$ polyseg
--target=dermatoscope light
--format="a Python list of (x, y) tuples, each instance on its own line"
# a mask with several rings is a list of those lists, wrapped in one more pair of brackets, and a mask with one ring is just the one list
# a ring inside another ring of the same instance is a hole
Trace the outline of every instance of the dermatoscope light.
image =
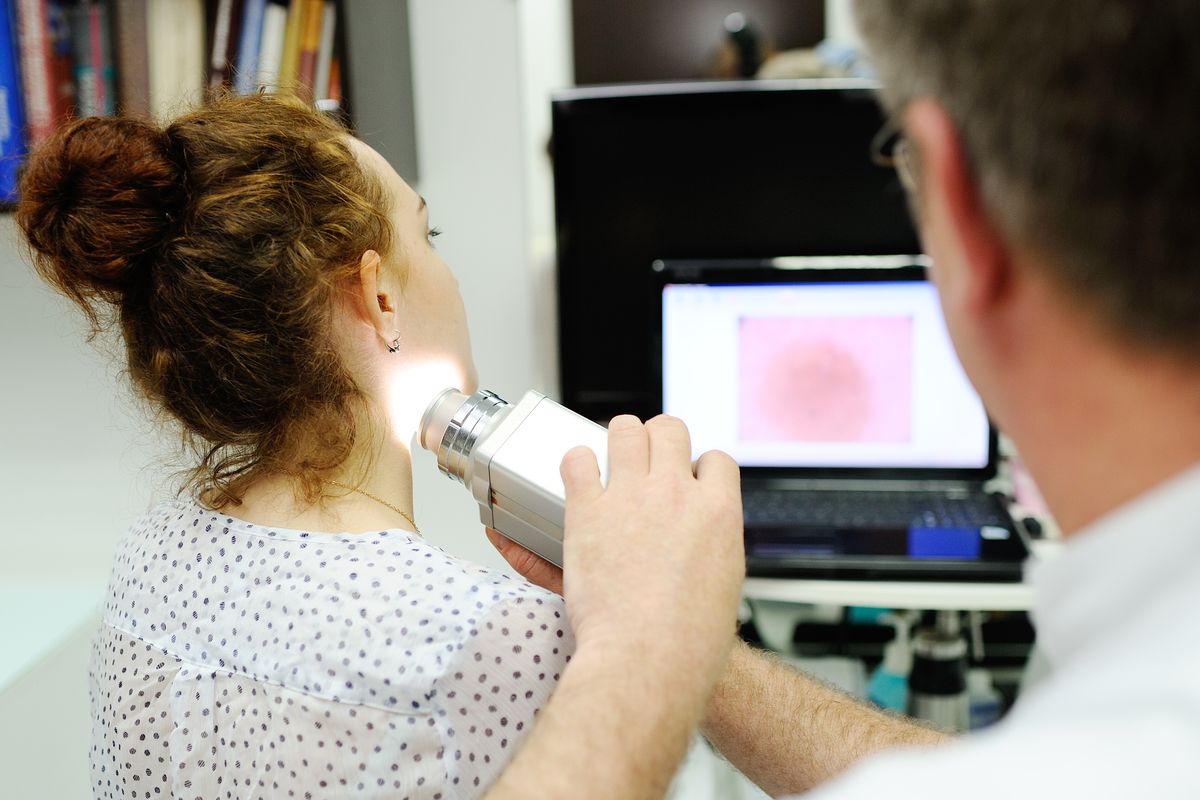
[(584, 445), (595, 451), (603, 483), (607, 483), (607, 430), (532, 390), (513, 406), (491, 391), (482, 390), (468, 396), (454, 389), (445, 389), (427, 408), (420, 426), (419, 445), (436, 455), (439, 471), (467, 487), (479, 505), (482, 523), (558, 566), (562, 566), (565, 489), (559, 470), (563, 456), (576, 445)]

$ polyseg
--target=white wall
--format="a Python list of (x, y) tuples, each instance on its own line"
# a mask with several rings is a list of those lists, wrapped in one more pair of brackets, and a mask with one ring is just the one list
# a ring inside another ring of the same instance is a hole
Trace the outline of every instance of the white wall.
[[(513, 400), (532, 387), (551, 394), (557, 391), (553, 285), (553, 230), (551, 180), (545, 145), (549, 135), (549, 89), (570, 85), (569, 2), (558, 0), (412, 0), (410, 10), (420, 183), (418, 187), (430, 205), (432, 223), (444, 231), (436, 245), (458, 275), (467, 309), (481, 385)], [(502, 564), (481, 532), (476, 510), (464, 489), (438, 474), (432, 457), (421, 452), (415, 462), (416, 517), (429, 537), (461, 556), (495, 566)]]
[(160, 439), (127, 393), (112, 357), (84, 341), (86, 330), (78, 312), (39, 281), (22, 258), (11, 214), (0, 217), (0, 425), (0, 629), (0, 728), (12, 734), (0, 744), (0, 770), (9, 796), (32, 796), (23, 787), (42, 797), (84, 797), (89, 793), (86, 750), (88, 726), (84, 665), (96, 608), (107, 576), (115, 542), (163, 484), (162, 458), (173, 439)]
[(135, 513), (145, 506), (162, 474), (154, 465), (161, 451), (155, 434), (117, 375), (119, 367), (102, 342), (86, 343), (86, 328), (77, 309), (40, 282), (24, 260), (10, 214), (0, 218), (0, 367), (4, 385), (0, 393), (0, 525), (6, 557), (0, 560), (0, 581), (70, 580), (104, 582), (113, 545)]
[(553, 91), (571, 86), (574, 81), (570, 0), (518, 0), (519, 49), (522, 76), (523, 134), (525, 153), (529, 254), (528, 269), (534, 306), (535, 357), (542, 371), (540, 384), (548, 395), (558, 397), (556, 272), (557, 262), (554, 217), (553, 171), (547, 148), (551, 134), (551, 115), (550, 96)]

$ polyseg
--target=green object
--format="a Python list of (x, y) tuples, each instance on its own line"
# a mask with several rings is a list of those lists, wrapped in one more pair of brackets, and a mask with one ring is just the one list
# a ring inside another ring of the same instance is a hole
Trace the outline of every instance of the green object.
[(882, 708), (902, 712), (907, 711), (908, 691), (908, 677), (912, 667), (913, 657), (910, 639), (910, 620), (889, 611), (880, 615), (878, 619), (881, 624), (891, 624), (895, 630), (895, 635), (892, 641), (885, 647), (883, 660), (873, 673), (868, 684), (868, 700)]
[(848, 623), (858, 625), (885, 625), (889, 623), (882, 618), (891, 612), (891, 609), (873, 607), (851, 606), (847, 608), (846, 618)]

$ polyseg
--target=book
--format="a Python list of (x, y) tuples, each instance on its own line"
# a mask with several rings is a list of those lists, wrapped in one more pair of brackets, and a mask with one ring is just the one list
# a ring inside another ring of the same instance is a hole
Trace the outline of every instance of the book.
[[(93, 40), (98, 45), (99, 34), (98, 17), (94, 18), (92, 13), (95, 7), (89, 2), (83, 2), (73, 8), (70, 21), (74, 64), (75, 81), (77, 88), (77, 114), (82, 117), (104, 114), (103, 79), (98, 64), (102, 58), (100, 52), (93, 53)], [(96, 35), (94, 40), (92, 34), (93, 21), (96, 26)]]
[(147, 118), (151, 115), (147, 0), (116, 0), (114, 10), (116, 17), (116, 46), (118, 105), (120, 113)]
[(45, 0), (18, 0), (16, 10), (18, 48), (23, 102), (30, 146), (35, 146), (50, 136), (55, 126), (54, 89), (52, 85), (52, 70), (48, 12)]
[(331, 63), (330, 78), (330, 85), (327, 99), (329, 100), (332, 107), (339, 108), (343, 106), (344, 102), (341, 73), (341, 59), (335, 56)]
[(277, 88), (279, 84), (281, 63), (283, 54), (285, 36), (288, 19), (288, 8), (281, 3), (269, 2), (265, 8), (257, 69), (256, 86), (262, 86), (271, 89)]
[(320, 45), (321, 29), (323, 18), (323, 0), (305, 0), (305, 6), (299, 48), (299, 68), (298, 81), (302, 90), (309, 98), (313, 98), (317, 53)]
[(13, 0), (0, 0), (0, 202), (10, 203), (16, 201), (19, 178), (19, 170), (26, 151), (26, 144), (24, 134), (25, 122), (20, 75), (16, 33), (13, 23), (15, 19)]
[(245, 0), (244, 4), (237, 61), (235, 66), (234, 83), (235, 90), (240, 94), (251, 94), (255, 89), (255, 83), (257, 76), (258, 56), (261, 43), (262, 29), (266, 8), (266, 0)]
[(166, 122), (200, 101), (205, 84), (204, 17), (203, 0), (152, 0), (148, 5), (147, 27), (148, 31), (148, 57), (150, 81), (150, 111), (155, 120)]
[(336, 22), (336, 4), (331, 0), (325, 0), (323, 7), (323, 17), (320, 35), (320, 41), (317, 53), (314, 86), (314, 98), (318, 100), (330, 98), (330, 75), (332, 63), (335, 38)]
[(344, 74), (346, 38), (346, 22), (342, 14), (342, 8), (335, 2), (335, 29), (333, 39), (333, 48), (330, 66), (329, 83), (326, 100), (329, 108), (337, 110), (342, 116), (342, 120), (348, 124), (349, 120), (344, 116), (347, 106), (343, 86), (345, 81)]
[(234, 70), (238, 55), (242, 17), (242, 0), (218, 0), (208, 25), (209, 37), (207, 48), (209, 55), (208, 81), (210, 88), (216, 89), (233, 82)]
[(280, 86), (293, 91), (298, 78), (300, 33), (303, 22), (303, 11), (306, 7), (305, 0), (289, 0), (288, 12), (279, 80)]
[(73, 48), (70, 33), (68, 0), (46, 0), (48, 37), (50, 48), (50, 78), (55, 109), (54, 116), (57, 124), (68, 118), (73, 114), (76, 103), (76, 89), (74, 78)]
[(92, 4), (89, 17), (89, 36), (95, 69), (98, 75), (97, 86), (99, 90), (99, 104), (102, 114), (111, 115), (116, 114), (116, 98), (115, 71), (111, 45), (112, 39), (112, 11), (111, 0), (99, 0)]

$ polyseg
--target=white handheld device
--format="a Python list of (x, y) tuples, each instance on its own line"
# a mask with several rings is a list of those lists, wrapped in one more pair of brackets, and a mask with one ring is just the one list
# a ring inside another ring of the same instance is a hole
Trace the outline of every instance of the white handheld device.
[(607, 433), (605, 428), (552, 401), (536, 391), (528, 391), (516, 405), (510, 405), (491, 391), (479, 391), (469, 397), (453, 389), (444, 390), (430, 405), (422, 418), (419, 438), (421, 447), (436, 454), (440, 471), (467, 487), (479, 505), (482, 523), (558, 566), (562, 566), (565, 489), (558, 470), (564, 454), (577, 445), (589, 446), (597, 456), (602, 482), (607, 484)]

